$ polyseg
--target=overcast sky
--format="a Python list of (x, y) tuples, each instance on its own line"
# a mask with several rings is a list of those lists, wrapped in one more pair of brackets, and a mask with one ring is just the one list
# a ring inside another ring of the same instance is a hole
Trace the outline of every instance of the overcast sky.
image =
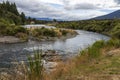
[[(102, 15), (110, 13), (116, 10), (119, 10), (120, 8), (120, 0), (9, 0), (7, 1), (14, 2), (15, 2), (18, 8), (19, 12), (23, 12), (28, 16), (39, 18), (51, 18), (67, 20), (76, 20), (87, 19)], [(0, 0), (0, 2), (5, 1), (7, 0)]]

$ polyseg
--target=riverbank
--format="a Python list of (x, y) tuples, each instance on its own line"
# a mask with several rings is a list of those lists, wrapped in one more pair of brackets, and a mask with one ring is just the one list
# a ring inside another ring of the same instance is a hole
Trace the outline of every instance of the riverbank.
[(62, 80), (119, 80), (120, 78), (120, 68), (119, 70), (120, 66), (120, 41), (118, 40), (111, 40), (107, 42), (99, 41), (98, 41), (95, 43), (90, 47), (85, 50), (81, 51), (79, 55), (72, 59), (71, 59), (67, 61), (69, 62), (60, 64), (55, 68), (57, 68), (56, 71), (52, 72), (51, 71), (52, 75), (48, 75), (49, 77), (50, 78), (46, 77), (45, 76), (45, 80), (59, 80), (57, 79)]
[[(23, 33), (19, 32), (14, 35), (11, 35), (9, 34), (5, 36), (5, 35), (0, 36), (0, 43), (16, 43), (27, 42), (30, 38), (30, 40), (39, 41), (54, 41), (60, 39), (61, 40), (65, 40), (66, 39), (75, 37), (75, 36), (79, 34), (74, 30), (68, 29), (70, 30), (65, 29), (67, 30), (57, 29), (48, 28), (50, 29), (46, 28), (37, 28), (33, 29), (32, 30), (30, 29), (28, 30), (26, 29), (25, 28), (26, 32), (27, 33)], [(30, 33), (28, 36), (27, 32)], [(24, 28), (23, 28), (21, 29), (19, 30), (25, 29)]]
[[(120, 43), (119, 39), (112, 39), (108, 41), (98, 41), (93, 44), (93, 45), (86, 49), (80, 52), (79, 55), (73, 58), (68, 60), (65, 62), (61, 62), (61, 58), (53, 51), (45, 52), (47, 53), (41, 56), (49, 56), (49, 58), (45, 57), (48, 59), (46, 60), (53, 61), (47, 64), (46, 64), (52, 71), (48, 73), (44, 72), (43, 75), (43, 77), (39, 79), (48, 80), (119, 80), (120, 78), (120, 47)], [(22, 75), (24, 72), (21, 75), (19, 71), (17, 74), (16, 72), (12, 74), (14, 75), (5, 74), (7, 73), (2, 73), (1, 75), (3, 79), (3, 80), (7, 80), (15, 78), (14, 76), (16, 76), (16, 79), (19, 80), (24, 80), (27, 75)], [(20, 68), (16, 68), (14, 69), (18, 71), (20, 70), (24, 71), (24, 68), (23, 70), (21, 66)], [(34, 72), (32, 76), (35, 77)], [(54, 58), (52, 57), (53, 55), (54, 57)], [(45, 68), (48, 69), (48, 67)], [(37, 69), (36, 67), (35, 69)], [(38, 80), (37, 78), (36, 80)], [(50, 52), (50, 55), (49, 53)], [(38, 68), (39, 70), (39, 67)]]
[(4, 37), (0, 37), (0, 43), (17, 43), (26, 42), (26, 40), (21, 40), (21, 39), (14, 36), (2, 36)]

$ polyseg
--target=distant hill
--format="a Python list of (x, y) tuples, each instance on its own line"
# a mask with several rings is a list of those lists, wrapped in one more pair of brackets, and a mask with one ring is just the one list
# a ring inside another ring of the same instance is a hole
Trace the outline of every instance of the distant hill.
[(111, 13), (106, 15), (100, 16), (93, 18), (91, 19), (116, 19), (114, 18), (119, 19), (120, 19), (120, 10), (116, 10), (118, 11), (115, 11)]
[(53, 19), (49, 18), (34, 18), (37, 20), (49, 21), (53, 21)]
[[(54, 19), (51, 18), (34, 18), (37, 20), (49, 21), (54, 21)], [(55, 20), (60, 21), (64, 21), (61, 19), (55, 19)]]

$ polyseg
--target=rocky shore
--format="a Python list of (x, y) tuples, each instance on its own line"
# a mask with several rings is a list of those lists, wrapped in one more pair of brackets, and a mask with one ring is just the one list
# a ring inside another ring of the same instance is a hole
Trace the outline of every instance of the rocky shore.
[(24, 42), (24, 40), (21, 40), (21, 39), (14, 36), (3, 36), (1, 37), (0, 38), (0, 43), (17, 43)]

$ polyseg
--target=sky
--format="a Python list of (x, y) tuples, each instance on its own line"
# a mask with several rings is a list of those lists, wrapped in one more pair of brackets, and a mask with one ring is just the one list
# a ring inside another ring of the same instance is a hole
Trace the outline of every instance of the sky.
[[(68, 21), (73, 20), (79, 20), (88, 19), (98, 16), (104, 15), (120, 9), (120, 0), (9, 0), (7, 1), (14, 2), (15, 2), (18, 8), (19, 12), (23, 12), (28, 16), (38, 18), (50, 18), (55, 19), (70, 20)], [(0, 0), (1, 3), (7, 0)]]

